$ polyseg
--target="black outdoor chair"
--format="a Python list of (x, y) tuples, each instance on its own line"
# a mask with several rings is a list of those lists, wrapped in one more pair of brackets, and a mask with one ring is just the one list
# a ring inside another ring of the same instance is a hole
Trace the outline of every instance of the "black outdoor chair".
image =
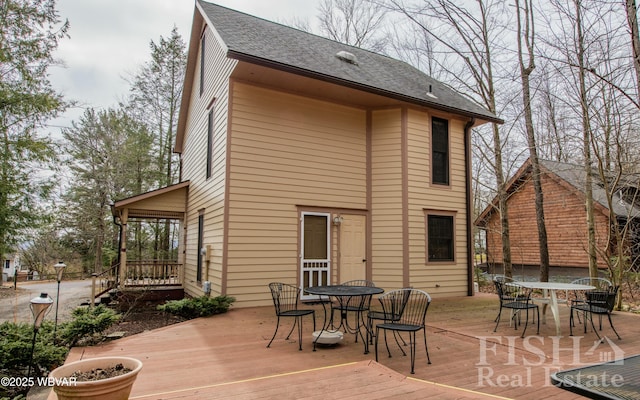
[[(370, 309), (367, 315), (367, 333), (369, 337), (369, 342), (373, 345), (374, 329), (374, 321), (394, 322), (399, 320), (403, 312), (409, 297), (410, 291), (406, 290), (405, 293), (404, 301), (400, 304), (398, 309), (393, 309), (393, 304), (389, 304), (385, 307), (382, 303), (385, 302), (390, 303), (392, 299), (384, 295), (377, 298), (381, 305), (381, 308), (376, 310)], [(398, 335), (394, 331), (394, 337), (398, 345), (403, 352), (404, 355), (406, 355), (398, 343), (398, 336), (405, 347), (406, 343), (400, 334)], [(384, 309), (391, 310), (391, 313), (385, 313)], [(404, 288), (409, 289), (411, 288)]]
[(606, 315), (609, 321), (611, 327), (618, 338), (621, 339), (612, 322), (611, 314), (614, 307), (619, 286), (612, 286), (607, 290), (593, 290), (585, 292), (585, 301), (576, 303), (571, 305), (570, 316), (570, 335), (573, 336), (572, 330), (573, 324), (574, 312), (584, 314), (584, 332), (587, 332), (586, 323), (587, 319), (591, 321), (591, 325), (599, 340), (602, 340), (597, 330), (593, 321), (594, 315), (598, 315), (599, 319), (599, 330), (602, 331), (602, 316)]
[[(356, 313), (355, 318), (363, 318), (363, 313), (369, 310), (372, 296), (368, 296), (355, 296), (347, 299), (347, 301), (342, 303), (332, 303), (331, 308), (331, 323), (334, 327), (334, 312), (337, 311), (340, 313), (340, 317), (345, 316), (345, 323), (347, 323), (346, 319), (349, 312)], [(352, 280), (339, 284), (345, 286), (356, 286), (375, 287), (375, 285), (372, 281), (364, 280)], [(356, 321), (354, 326), (359, 326), (359, 323), (365, 321)], [(358, 342), (358, 334), (356, 331), (355, 336), (355, 341)]]
[(392, 331), (399, 334), (406, 332), (409, 334), (409, 338), (411, 362), (411, 374), (415, 374), (414, 369), (416, 353), (416, 335), (418, 331), (423, 330), (424, 343), (428, 364), (431, 364), (427, 344), (425, 322), (427, 311), (431, 301), (431, 297), (427, 292), (420, 290), (408, 288), (404, 288), (391, 291), (380, 296), (384, 314), (388, 316), (394, 316), (393, 320), (388, 320), (383, 323), (376, 325), (375, 344), (376, 361), (378, 361), (378, 345), (381, 328), (385, 333), (385, 344), (390, 358), (391, 354), (387, 340), (386, 331)]
[(315, 310), (311, 309), (298, 309), (298, 304), (300, 289), (295, 286), (278, 282), (274, 282), (269, 284), (277, 317), (276, 329), (267, 347), (269, 348), (277, 333), (281, 317), (291, 317), (295, 318), (294, 324), (286, 338), (287, 341), (296, 325), (298, 326), (298, 336), (299, 350), (302, 350), (302, 317), (306, 315), (312, 315), (314, 328), (316, 331), (315, 314)]
[(516, 283), (510, 282), (494, 281), (496, 289), (500, 302), (500, 307), (498, 315), (495, 320), (497, 324), (493, 331), (496, 332), (499, 324), (503, 307), (512, 311), (511, 320), (514, 324), (514, 329), (517, 329), (521, 321), (521, 312), (526, 312), (525, 326), (521, 336), (524, 337), (528, 325), (529, 315), (529, 310), (536, 310), (537, 332), (539, 335), (539, 307), (531, 301), (531, 294), (532, 290), (520, 286)]

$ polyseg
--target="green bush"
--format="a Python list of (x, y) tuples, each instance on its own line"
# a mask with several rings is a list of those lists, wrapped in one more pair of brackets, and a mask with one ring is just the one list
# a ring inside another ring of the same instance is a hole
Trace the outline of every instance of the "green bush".
[[(33, 334), (33, 324), (3, 322), (0, 326), (0, 359), (0, 371), (9, 371), (22, 372), (26, 373), (29, 365), (31, 353)], [(37, 334), (33, 355), (33, 363), (36, 371), (43, 370), (50, 370), (62, 364), (68, 352), (68, 347), (54, 344), (53, 336), (54, 324), (48, 321), (44, 321)]]
[[(70, 347), (81, 341), (86, 341), (90, 340), (113, 324), (119, 317), (114, 311), (103, 306), (99, 306), (93, 309), (81, 308), (74, 310), (71, 321), (58, 325), (56, 335), (54, 339), (54, 322), (44, 320), (37, 334), (33, 353), (32, 376), (43, 376), (58, 366), (63, 364)], [(33, 324), (3, 322), (0, 326), (0, 376), (17, 377), (26, 377), (31, 363), (31, 353), (33, 337)], [(0, 386), (0, 399), (10, 398), (17, 399), (25, 395), (29, 387), (6, 387)]]
[(118, 314), (113, 310), (102, 305), (92, 308), (76, 308), (72, 314), (72, 320), (64, 325), (62, 331), (61, 336), (65, 344), (72, 347), (82, 340), (90, 342), (94, 337), (108, 328), (120, 318)]
[(235, 301), (235, 297), (225, 296), (218, 296), (213, 298), (205, 296), (194, 298), (187, 298), (180, 300), (172, 300), (167, 302), (163, 305), (158, 306), (158, 310), (183, 317), (187, 319), (191, 319), (200, 317), (204, 317), (227, 312), (232, 303)]

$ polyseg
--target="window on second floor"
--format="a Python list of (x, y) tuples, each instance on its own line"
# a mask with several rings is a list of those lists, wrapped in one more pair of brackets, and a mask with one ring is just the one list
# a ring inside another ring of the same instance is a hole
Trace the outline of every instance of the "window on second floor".
[(213, 163), (214, 129), (214, 111), (213, 106), (209, 111), (208, 117), (207, 138), (206, 161), (206, 179), (210, 178), (212, 174)]
[(431, 161), (432, 169), (432, 184), (449, 185), (449, 136), (448, 121), (440, 118), (432, 118), (432, 157)]
[(203, 33), (201, 40), (200, 62), (200, 95), (202, 95), (204, 91), (204, 86), (205, 64), (205, 41), (206, 35)]

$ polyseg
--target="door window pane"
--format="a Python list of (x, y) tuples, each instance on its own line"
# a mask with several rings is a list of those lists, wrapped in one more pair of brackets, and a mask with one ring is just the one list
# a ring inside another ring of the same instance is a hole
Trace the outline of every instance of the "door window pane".
[(327, 249), (327, 216), (304, 215), (304, 259), (321, 259), (323, 260), (328, 258)]

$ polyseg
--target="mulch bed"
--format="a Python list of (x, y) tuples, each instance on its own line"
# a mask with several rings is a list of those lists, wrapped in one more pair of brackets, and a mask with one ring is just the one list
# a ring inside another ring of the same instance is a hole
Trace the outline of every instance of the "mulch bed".
[(115, 338), (124, 337), (152, 330), (177, 323), (185, 321), (184, 318), (153, 309), (134, 309), (124, 314), (119, 321), (106, 330), (103, 334), (104, 337)]

